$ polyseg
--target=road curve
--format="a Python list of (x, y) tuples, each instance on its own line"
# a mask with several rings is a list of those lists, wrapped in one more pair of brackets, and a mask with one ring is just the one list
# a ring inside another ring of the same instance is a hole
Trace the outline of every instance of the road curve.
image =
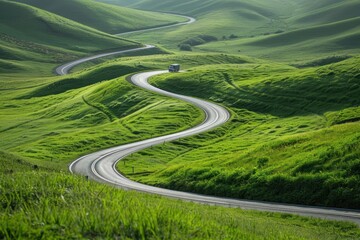
[[(257, 201), (241, 200), (217, 197), (208, 196), (165, 189), (155, 187), (142, 184), (129, 180), (118, 172), (115, 167), (118, 161), (132, 153), (154, 145), (192, 135), (214, 128), (226, 122), (230, 116), (227, 110), (222, 107), (215, 104), (198, 99), (168, 92), (154, 87), (147, 83), (148, 78), (155, 75), (164, 73), (164, 71), (156, 71), (137, 74), (131, 77), (132, 83), (142, 88), (171, 97), (177, 98), (191, 103), (202, 109), (206, 113), (206, 118), (203, 123), (190, 129), (181, 132), (128, 144), (99, 151), (82, 157), (70, 164), (69, 169), (72, 173), (81, 174), (99, 182), (113, 185), (117, 187), (151, 193), (179, 199), (213, 205), (217, 205), (264, 211), (279, 212), (289, 213), (328, 219), (352, 221), (360, 225), (360, 211), (348, 209), (325, 208), (297, 205), (272, 203)], [(60, 75), (68, 74), (69, 70), (75, 66), (88, 61), (99, 58), (124, 53), (152, 48), (155, 46), (147, 45), (145, 47), (108, 53), (100, 54), (80, 59), (60, 66), (56, 69), (56, 73)], [(171, 26), (176, 26), (193, 23), (195, 19), (188, 17), (189, 21), (177, 24)], [(141, 30), (132, 32), (139, 32), (171, 27), (165, 26), (152, 29)]]
[(136, 33), (140, 33), (149, 31), (158, 30), (164, 29), (172, 27), (185, 25), (194, 23), (196, 20), (195, 18), (187, 16), (176, 14), (171, 14), (171, 15), (183, 17), (188, 19), (188, 21), (184, 22), (182, 22), (170, 25), (163, 26), (152, 28), (139, 30), (131, 31), (117, 34), (115, 35), (119, 36)]

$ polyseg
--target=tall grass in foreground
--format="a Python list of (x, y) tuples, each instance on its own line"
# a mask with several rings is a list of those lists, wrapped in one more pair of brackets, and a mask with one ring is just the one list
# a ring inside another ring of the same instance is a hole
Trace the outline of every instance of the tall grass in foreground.
[[(31, 170), (26, 167), (0, 173), (0, 239), (86, 239), (90, 238), (113, 239), (260, 239), (360, 239), (360, 229), (353, 223), (328, 221), (295, 216), (287, 214), (265, 213), (246, 211), (239, 209), (216, 207), (184, 202), (146, 194), (116, 189), (105, 185), (101, 185), (67, 173), (56, 172), (50, 173), (40, 169)], [(9, 168), (18, 166), (8, 164)]]

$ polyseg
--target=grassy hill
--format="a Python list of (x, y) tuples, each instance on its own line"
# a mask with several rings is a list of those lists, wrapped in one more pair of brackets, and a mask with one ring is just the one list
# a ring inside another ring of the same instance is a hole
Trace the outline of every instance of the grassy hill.
[(121, 0), (99, 0), (102, 2), (109, 2), (113, 4), (119, 4), (131, 7), (142, 9), (146, 9), (154, 11), (158, 10), (163, 11), (167, 11), (185, 14), (189, 14), (195, 16), (201, 16), (210, 12), (219, 10), (224, 9), (233, 10), (238, 9), (242, 9), (250, 11), (257, 12), (261, 15), (269, 16), (273, 16), (276, 7), (281, 8), (277, 11), (281, 11), (284, 2), (275, 0), (267, 1), (255, 0), (251, 1), (237, 0), (221, 0), (223, 1), (215, 0), (210, 0), (205, 3), (200, 0), (186, 0), (181, 2), (174, 0), (161, 1), (151, 0), (137, 0), (133, 1)]
[[(195, 24), (177, 29), (163, 30), (160, 38), (156, 39), (157, 43), (174, 50), (182, 49), (195, 51), (237, 53), (244, 54), (281, 61), (293, 62), (337, 55), (357, 54), (359, 47), (358, 42), (360, 33), (358, 19), (360, 15), (358, 9), (360, 4), (359, 0), (341, 1), (326, 0), (318, 1), (248, 1), (236, 0), (228, 1), (210, 0), (205, 4), (201, 1), (191, 0), (183, 2), (145, 0), (147, 1), (136, 1), (128, 5), (145, 9), (152, 9), (157, 8), (162, 10), (180, 12), (196, 16), (199, 21)], [(152, 42), (151, 33), (143, 33), (128, 36), (132, 39), (144, 42)], [(203, 35), (211, 36), (212, 41), (194, 41)], [(181, 49), (183, 44), (191, 45)], [(119, 0), (118, 4), (124, 2)]]
[[(23, 1), (25, 4), (12, 1), (0, 0), (0, 21), (0, 69), (9, 76), (10, 81), (2, 77), (1, 82), (8, 85), (11, 81), (11, 76), (18, 74), (21, 78), (21, 73), (48, 76), (52, 74), (49, 69), (54, 68), (57, 64), (70, 61), (91, 52), (108, 51), (112, 49), (124, 49), (136, 47), (142, 45), (136, 42), (126, 40), (113, 36), (71, 20), (60, 16), (62, 15), (111, 32), (111, 28), (114, 32), (121, 31), (132, 30), (167, 24), (183, 20), (183, 18), (171, 16), (164, 14), (139, 11), (134, 11), (123, 8), (95, 2), (85, 1), (63, 1), (50, 3), (47, 1)], [(37, 6), (50, 11), (46, 11), (31, 5)], [(132, 19), (139, 19), (137, 22)]]
[[(208, 99), (226, 105), (232, 112), (232, 121), (215, 131), (143, 151), (126, 159), (126, 166), (119, 164), (119, 169), (133, 179), (146, 183), (179, 190), (240, 198), (353, 208), (360, 208), (359, 163), (360, 137), (359, 133), (360, 105), (359, 69), (360, 57), (322, 67), (300, 70), (284, 65), (261, 64), (225, 65), (197, 67), (187, 73), (159, 77), (153, 82), (160, 87), (180, 93)], [(132, 174), (130, 166), (135, 166), (136, 173)]]
[[(195, 37), (202, 34), (212, 36), (220, 40), (224, 37), (228, 37), (233, 34), (239, 36), (255, 35), (270, 31), (277, 31), (281, 25), (282, 27), (284, 22), (280, 19), (281, 15), (289, 9), (288, 5), (278, 1), (252, 1), (236, 0), (238, 1), (227, 0), (223, 1), (215, 0), (207, 1), (204, 5), (204, 2), (195, 0), (182, 2), (176, 1), (155, 1), (150, 0), (146, 1), (140, 1), (130, 5), (132, 7), (138, 7), (151, 10), (157, 9), (163, 11), (170, 11), (197, 17), (197, 22), (189, 26), (173, 29), (163, 30), (156, 40), (157, 43), (173, 49), (177, 49), (179, 44), (187, 39)], [(146, 42), (155, 42), (150, 33), (146, 34), (129, 35), (133, 39)]]
[(10, 77), (8, 82), (3, 75), (1, 81), (6, 85), (14, 82), (10, 75), (26, 73), (27, 74), (39, 76), (44, 75), (48, 76), (51, 75), (51, 69), (57, 65), (80, 57), (91, 52), (104, 51), (111, 49), (125, 49), (140, 46), (140, 44), (132, 41), (124, 40), (83, 25), (46, 11), (20, 3), (1, 0), (0, 5), (0, 69)]
[(301, 61), (301, 59), (311, 59), (317, 57), (323, 57), (331, 55), (358, 54), (360, 49), (360, 17), (350, 19), (302, 29), (266, 36), (219, 42), (214, 42), (195, 47), (202, 51), (240, 52), (243, 54), (253, 55), (253, 56), (269, 58), (285, 61)]
[(360, 6), (360, 2), (357, 0), (352, 0), (348, 1), (341, 1), (343, 2), (335, 1), (315, 1), (305, 3), (299, 1), (297, 5), (303, 11), (298, 16), (294, 16), (291, 20), (294, 24), (299, 25), (307, 26), (312, 25), (318, 25), (340, 21), (349, 19), (359, 17), (359, 12), (357, 11)]
[(64, 18), (48, 12), (23, 4), (1, 0), (0, 2), (1, 6), (1, 33), (24, 41), (33, 42), (38, 44), (49, 45), (54, 48), (54, 47), (67, 49), (74, 51), (85, 52), (115, 48), (128, 48), (139, 44), (124, 40), (104, 33)]
[[(239, 193), (237, 188), (239, 181), (246, 180), (250, 186), (245, 186), (259, 193), (270, 190), (260, 188), (257, 184), (267, 183), (271, 189), (283, 189), (286, 194), (294, 180), (310, 175), (305, 183), (312, 184), (311, 178), (316, 172), (307, 168), (308, 164), (318, 165), (318, 158), (311, 162), (295, 149), (302, 148), (326, 162), (325, 169), (317, 167), (316, 171), (325, 172), (320, 176), (332, 189), (339, 190), (333, 186), (343, 187), (342, 174), (352, 174), (349, 183), (357, 190), (356, 159), (358, 123), (346, 123), (357, 120), (356, 111), (351, 109), (358, 103), (354, 97), (358, 95), (356, 65), (359, 59), (351, 59), (333, 66), (301, 70), (282, 64), (276, 64), (246, 57), (222, 54), (186, 54), (137, 57), (128, 57), (108, 62), (72, 75), (60, 77), (31, 79), (40, 82), (41, 86), (30, 86), (21, 82), (14, 83), (0, 95), (1, 124), (0, 137), (7, 140), (0, 143), (0, 161), (2, 168), (0, 176), (1, 206), (0, 223), (0, 236), (10, 238), (36, 238), (43, 235), (49, 238), (61, 235), (67, 238), (94, 237), (104, 238), (111, 237), (147, 238), (163, 236), (177, 238), (188, 236), (204, 239), (227, 236), (231, 238), (278, 239), (300, 238), (311, 239), (355, 239), (360, 235), (357, 225), (294, 216), (287, 214), (263, 213), (185, 203), (140, 193), (117, 190), (53, 169), (65, 169), (70, 161), (88, 152), (114, 145), (180, 130), (200, 122), (203, 117), (197, 109), (184, 103), (142, 91), (130, 85), (125, 78), (126, 74), (147, 69), (162, 69), (175, 60), (187, 68), (195, 64), (199, 66), (186, 73), (165, 76), (154, 80), (160, 87), (170, 87), (179, 92), (186, 93), (219, 102), (230, 108), (233, 116), (230, 124), (205, 134), (163, 145), (129, 157), (127, 166), (135, 165), (136, 175), (128, 175), (155, 184), (176, 188), (222, 195)], [(306, 103), (298, 94), (308, 90)], [(351, 199), (345, 196), (345, 203), (354, 198), (353, 191)], [(292, 178), (291, 184), (286, 181), (289, 174)], [(340, 157), (345, 159), (343, 164), (337, 162)], [(325, 125), (332, 126), (328, 129), (321, 130)], [(328, 135), (316, 134), (322, 130)], [(329, 89), (326, 82), (332, 82)], [(282, 188), (272, 188), (276, 184)], [(344, 80), (350, 85), (343, 85)]]
[(5, 114), (0, 117), (1, 126), (0, 135), (8, 141), (2, 143), (1, 148), (7, 151), (15, 152), (39, 165), (45, 165), (52, 164), (56, 167), (65, 168), (67, 163), (83, 154), (98, 149), (176, 131), (186, 128), (201, 121), (203, 116), (199, 110), (184, 103), (147, 93), (134, 87), (125, 80), (124, 76), (128, 74), (149, 69), (165, 69), (169, 62), (177, 61), (184, 64), (195, 63), (202, 65), (206, 64), (226, 62), (240, 63), (250, 61), (246, 58), (232, 56), (212, 55), (177, 56), (173, 55), (165, 56), (161, 55), (156, 57), (131, 57), (126, 60), (122, 59), (101, 65), (70, 76), (34, 78), (25, 80), (19, 79), (8, 83), (2, 93), (0, 108)]
[(115, 34), (130, 31), (158, 26), (167, 25), (179, 22), (184, 21), (184, 18), (179, 17), (166, 14), (149, 12), (131, 9), (97, 2), (90, 0), (72, 0), (54, 1), (50, 2), (46, 0), (16, 0), (16, 1), (37, 7), (75, 21), (85, 25), (108, 33)]
[[(28, 2), (48, 10), (12, 1), (0, 0), (0, 140), (0, 173), (0, 238), (113, 238), (169, 238), (284, 239), (359, 239), (359, 227), (353, 224), (326, 221), (283, 214), (253, 212), (180, 202), (150, 195), (118, 190), (66, 173), (68, 164), (79, 156), (105, 148), (183, 130), (202, 121), (204, 115), (194, 106), (138, 89), (127, 81), (127, 75), (141, 71), (166, 68), (170, 63), (179, 62), (187, 72), (156, 77), (151, 81), (161, 88), (210, 100), (226, 106), (232, 113), (231, 121), (215, 130), (196, 136), (153, 147), (128, 157), (126, 166), (119, 164), (118, 168), (130, 178), (158, 186), (214, 195), (315, 205), (360, 208), (360, 163), (359, 56), (352, 57), (359, 49), (359, 17), (353, 9), (358, 6), (356, 1), (340, 1), (328, 0), (312, 1), (286, 0), (256, 1), (235, 0), (139, 1), (120, 0), (135, 7), (184, 13), (196, 16), (198, 21), (193, 25), (130, 36), (145, 43), (155, 43), (177, 51), (181, 44), (189, 44), (194, 52), (176, 51), (172, 54), (135, 57), (124, 56), (95, 66), (86, 65), (81, 71), (65, 76), (53, 76), (51, 69), (58, 64), (94, 52), (110, 49), (130, 48), (141, 44), (115, 37), (60, 16), (67, 16), (100, 29), (134, 28), (180, 20), (163, 16), (157, 23), (150, 15), (136, 11), (130, 14), (144, 14), (145, 23), (140, 20), (131, 25), (129, 16), (121, 9), (89, 1), (58, 1), (51, 4), (41, 0)], [(244, 53), (289, 62), (306, 62), (291, 65), (240, 55)], [(125, 17), (124, 24), (119, 22), (115, 12)], [(72, 10), (64, 11), (69, 5), (78, 11), (78, 17)], [(340, 55), (327, 58), (330, 53)], [(349, 11), (348, 16), (341, 11)]]

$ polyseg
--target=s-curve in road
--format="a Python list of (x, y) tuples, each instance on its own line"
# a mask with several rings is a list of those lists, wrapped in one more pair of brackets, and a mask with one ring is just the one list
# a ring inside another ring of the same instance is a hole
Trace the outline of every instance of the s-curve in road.
[[(230, 114), (224, 107), (203, 100), (168, 92), (150, 85), (147, 81), (149, 77), (165, 73), (168, 71), (153, 71), (151, 72), (139, 73), (131, 77), (131, 82), (136, 86), (164, 95), (186, 101), (197, 106), (203, 110), (206, 116), (204, 121), (200, 124), (194, 127), (181, 132), (171, 134), (124, 145), (103, 150), (82, 157), (73, 162), (69, 167), (71, 172), (85, 175), (94, 180), (115, 185), (120, 187), (154, 193), (158, 193), (163, 195), (176, 196), (175, 191), (166, 190), (145, 185), (129, 180), (119, 173), (115, 167), (116, 163), (126, 156), (130, 154), (154, 145), (197, 134), (214, 128), (226, 122), (230, 118)], [(192, 200), (191, 198), (187, 198), (188, 200)], [(188, 193), (181, 193), (186, 195)]]
[(165, 189), (155, 187), (142, 184), (129, 180), (117, 171), (115, 167), (118, 161), (130, 154), (154, 145), (207, 131), (224, 123), (229, 119), (230, 115), (226, 109), (218, 105), (202, 100), (165, 91), (150, 85), (146, 80), (150, 77), (164, 73), (164, 71), (156, 71), (137, 74), (131, 77), (131, 82), (135, 85), (148, 90), (171, 97), (183, 100), (195, 105), (202, 109), (206, 114), (206, 118), (203, 123), (190, 129), (180, 132), (133, 143), (111, 148), (93, 153), (82, 157), (72, 163), (69, 168), (71, 172), (87, 176), (96, 181), (113, 185), (121, 188), (156, 194), (179, 199), (207, 204), (234, 207), (239, 207), (243, 209), (290, 213), (329, 219), (353, 221), (360, 224), (360, 213), (353, 210), (335, 209), (282, 204), (254, 201), (250, 201), (208, 196)]

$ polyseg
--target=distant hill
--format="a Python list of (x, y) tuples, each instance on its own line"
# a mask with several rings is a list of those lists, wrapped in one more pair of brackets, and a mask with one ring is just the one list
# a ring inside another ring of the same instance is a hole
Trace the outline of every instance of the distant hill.
[[(195, 37), (199, 35), (207, 35), (218, 38), (220, 40), (224, 38), (254, 35), (259, 35), (269, 31), (275, 31), (284, 26), (283, 21), (279, 17), (290, 8), (288, 4), (275, 0), (264, 1), (256, 0), (252, 1), (242, 0), (210, 0), (206, 1), (198, 0), (191, 0), (179, 1), (175, 0), (161, 1), (149, 0), (135, 1), (130, 5), (128, 0), (124, 3), (129, 6), (141, 9), (180, 13), (195, 17), (198, 21), (193, 24), (183, 27), (164, 30), (155, 40), (151, 33), (144, 34), (138, 38), (136, 35), (133, 39), (142, 42), (159, 43), (168, 48), (178, 48), (177, 46), (187, 39)], [(111, 1), (109, 2), (121, 4), (125, 2), (121, 1)]]
[(302, 59), (308, 59), (320, 57), (349, 54), (360, 54), (360, 17), (353, 18), (325, 24), (321, 24), (310, 27), (287, 31), (281, 33), (273, 34), (251, 38), (236, 39), (231, 41), (215, 42), (199, 46), (199, 49), (209, 51), (225, 51), (230, 52), (239, 51), (244, 54), (281, 60), (292, 61), (299, 61)]
[(273, 0), (264, 1), (260, 0), (254, 0), (250, 1), (244, 0), (209, 0), (205, 1), (201, 0), (186, 0), (182, 1), (174, 0), (161, 1), (153, 0), (136, 0), (132, 1), (128, 0), (97, 0), (100, 2), (105, 2), (139, 9), (143, 9), (155, 11), (166, 11), (187, 14), (195, 16), (200, 16), (205, 15), (211, 12), (224, 10), (225, 9), (236, 11), (237, 10), (253, 11), (261, 15), (272, 16), (274, 12), (280, 12), (284, 10), (288, 4), (281, 1)]
[(315, 25), (324, 24), (355, 18), (360, 16), (359, 10), (360, 8), (360, 0), (335, 1), (327, 0), (322, 1), (302, 2), (297, 3), (297, 7), (301, 9), (300, 13), (289, 19), (293, 24), (301, 26), (306, 25)]
[[(312, 40), (316, 46), (316, 42), (322, 41), (335, 42), (339, 42), (336, 40), (344, 39), (348, 39), (355, 38), (359, 37), (360, 29), (360, 17), (356, 17), (358, 18), (354, 18), (333, 23), (321, 25), (315, 27), (305, 28), (297, 30), (271, 36), (258, 40), (250, 42), (249, 45), (254, 45), (271, 47), (287, 45), (297, 44), (301, 42)], [(356, 48), (360, 47), (360, 42), (352, 41), (348, 41), (347, 48)]]
[(125, 49), (140, 45), (138, 43), (121, 39), (67, 19), (49, 12), (27, 5), (20, 3), (0, 0), (0, 58), (3, 59), (0, 64), (0, 68), (7, 68), (11, 66), (18, 69), (19, 64), (8, 61), (31, 60), (56, 63), (67, 61), (85, 53), (109, 49)]
[[(290, 0), (286, 1), (278, 0), (261, 1), (257, 0), (248, 1), (242, 0), (210, 0), (206, 1), (194, 0), (177, 1), (173, 0), (162, 1), (148, 0), (135, 0), (131, 2), (126, 0), (100, 0), (148, 10), (158, 9), (164, 11), (173, 11), (193, 15), (198, 18), (198, 22), (185, 28), (171, 30), (161, 34), (162, 39), (156, 39), (169, 48), (177, 48), (182, 42), (186, 42), (200, 34), (216, 37), (219, 41), (205, 42), (192, 46), (192, 51), (209, 51), (246, 54), (259, 57), (290, 61), (298, 61), (334, 55), (343, 55), (360, 53), (360, 26), (359, 22), (360, 14), (360, 0), (337, 1), (333, 0)], [(132, 39), (139, 41), (151, 41), (151, 36), (145, 34), (138, 36), (133, 36)]]
[(59, 1), (37, 0), (14, 0), (20, 2), (37, 7), (83, 24), (105, 32), (114, 34), (129, 31), (170, 24), (184, 21), (184, 18), (161, 13), (155, 13), (131, 9), (97, 2), (90, 0), (63, 0)]

